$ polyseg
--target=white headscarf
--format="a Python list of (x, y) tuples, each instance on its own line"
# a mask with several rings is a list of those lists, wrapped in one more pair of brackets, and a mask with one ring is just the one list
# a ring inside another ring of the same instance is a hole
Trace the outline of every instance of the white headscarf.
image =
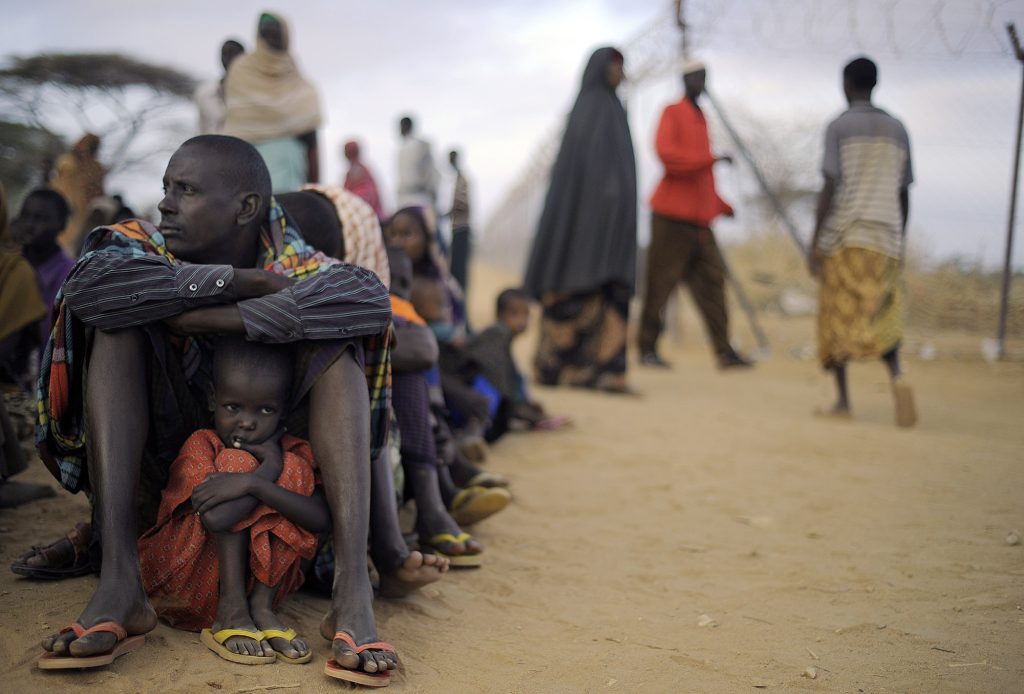
[(256, 48), (252, 53), (241, 56), (232, 63), (225, 82), (226, 116), (222, 133), (254, 142), (300, 135), (317, 129), (323, 121), (319, 96), (314, 86), (303, 77), (289, 51), (289, 37), (287, 24), (281, 16), (273, 15), (281, 27), (284, 40), (284, 50), (273, 50), (257, 31)]

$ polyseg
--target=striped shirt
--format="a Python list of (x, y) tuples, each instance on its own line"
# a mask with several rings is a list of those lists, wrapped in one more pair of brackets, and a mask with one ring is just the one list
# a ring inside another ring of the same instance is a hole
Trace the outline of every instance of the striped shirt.
[(897, 258), (902, 257), (903, 223), (899, 194), (913, 181), (909, 139), (906, 129), (900, 121), (866, 101), (855, 101), (849, 109), (829, 124), (826, 133), (822, 173), (836, 182), (836, 191), (831, 209), (824, 222), (820, 246), (823, 253), (830, 254), (844, 247), (864, 248)]
[[(129, 257), (99, 252), (83, 259), (76, 265), (64, 287), (65, 300), (74, 315), (88, 325), (105, 330), (145, 325), (200, 307), (235, 302), (234, 269), (231, 265), (203, 265), (169, 261), (166, 257), (152, 255)], [(389, 295), (381, 282), (371, 271), (341, 262), (314, 276), (299, 280), (286, 289), (261, 297), (237, 301), (248, 339), (261, 342), (280, 343), (311, 339), (338, 339), (384, 333), (391, 318)]]

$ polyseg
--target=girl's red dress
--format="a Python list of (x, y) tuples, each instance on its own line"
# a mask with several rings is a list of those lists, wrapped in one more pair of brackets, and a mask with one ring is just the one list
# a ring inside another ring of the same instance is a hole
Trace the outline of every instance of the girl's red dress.
[[(144, 586), (157, 613), (175, 627), (195, 631), (212, 626), (216, 615), (219, 595), (219, 562), (216, 544), (191, 506), (191, 491), (213, 472), (252, 473), (260, 464), (253, 455), (242, 450), (226, 447), (213, 430), (199, 430), (189, 437), (171, 468), (169, 482), (163, 492), (156, 525), (139, 539), (139, 556)], [(232, 532), (248, 531), (250, 542), (250, 591), (254, 580), (269, 586), (280, 585), (274, 605), (301, 586), (303, 578), (299, 565), (301, 558), (313, 558), (317, 542), (313, 533), (297, 526), (274, 509), (261, 504), (232, 528)], [(295, 493), (311, 496), (318, 481), (309, 442), (286, 434), (282, 439), (283, 467), (276, 484)]]

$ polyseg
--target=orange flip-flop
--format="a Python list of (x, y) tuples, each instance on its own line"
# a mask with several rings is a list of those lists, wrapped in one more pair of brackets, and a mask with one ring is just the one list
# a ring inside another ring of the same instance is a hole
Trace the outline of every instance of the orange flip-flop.
[(118, 623), (111, 621), (105, 621), (97, 624), (87, 629), (78, 623), (73, 623), (60, 630), (61, 634), (73, 631), (78, 638), (94, 633), (101, 632), (113, 633), (117, 639), (115, 646), (107, 652), (91, 656), (78, 657), (62, 655), (51, 652), (45, 653), (38, 658), (37, 665), (40, 669), (71, 669), (78, 668), (83, 669), (99, 667), (111, 664), (116, 658), (139, 649), (144, 645), (145, 635), (128, 636), (126, 630)]
[[(391, 670), (381, 673), (370, 673), (344, 668), (332, 658), (325, 665), (324, 674), (334, 678), (370, 687), (384, 687), (389, 685), (391, 680)], [(343, 640), (357, 655), (367, 650), (379, 650), (396, 654), (395, 647), (386, 642), (376, 641), (357, 646), (351, 636), (347, 632), (339, 631), (334, 636), (334, 640)]]

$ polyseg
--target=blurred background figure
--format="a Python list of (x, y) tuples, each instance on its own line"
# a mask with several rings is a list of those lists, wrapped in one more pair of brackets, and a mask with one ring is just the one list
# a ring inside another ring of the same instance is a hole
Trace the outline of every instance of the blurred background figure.
[(95, 199), (104, 195), (104, 181), (106, 170), (97, 158), (100, 142), (99, 136), (90, 133), (83, 136), (74, 146), (71, 151), (61, 156), (56, 162), (56, 172), (51, 186), (62, 195), (71, 206), (71, 213), (66, 226), (58, 238), (58, 242), (70, 255), (77, 255), (85, 231), (84, 227), (89, 213), (90, 203)]
[(356, 195), (369, 204), (373, 209), (379, 220), (384, 216), (377, 185), (373, 174), (361, 159), (361, 147), (355, 140), (349, 140), (343, 146), (343, 154), (348, 163), (348, 168), (343, 185), (344, 189)]
[(410, 116), (401, 117), (399, 126), (401, 139), (398, 155), (398, 177), (396, 207), (401, 208), (412, 206), (435, 208), (437, 195), (437, 187), (440, 176), (434, 163), (430, 144), (415, 134), (415, 124)]
[(688, 285), (705, 324), (719, 368), (749, 367), (753, 364), (733, 350), (729, 339), (728, 315), (725, 293), (726, 267), (710, 225), (719, 215), (734, 216), (733, 209), (716, 192), (713, 165), (720, 160), (731, 164), (731, 157), (712, 155), (706, 119), (698, 101), (705, 88), (707, 70), (703, 62), (689, 59), (681, 67), (685, 93), (683, 100), (666, 107), (661, 116), (656, 137), (656, 150), (664, 168), (664, 174), (651, 199), (651, 239), (647, 254), (647, 280), (638, 339), (641, 365), (665, 368), (670, 365), (655, 351), (664, 323), (662, 316), (668, 298), (681, 281)]
[(317, 89), (303, 76), (289, 51), (290, 39), (287, 24), (280, 15), (265, 13), (260, 16), (255, 50), (238, 58), (232, 65), (225, 80), (226, 116), (222, 133), (244, 139), (254, 145), (265, 161), (271, 174), (273, 193), (296, 191), (306, 182), (319, 183), (319, 161), (317, 130), (324, 121)]
[(459, 164), (459, 152), (453, 149), (449, 154), (449, 161), (455, 175), (452, 203), (447, 215), (451, 224), (450, 267), (451, 274), (461, 285), (464, 293), (468, 293), (468, 270), (472, 247), (470, 220), (470, 204), (468, 183)]
[(526, 270), (524, 289), (544, 306), (541, 335), (535, 362), (538, 382), (549, 385), (563, 384), (621, 393), (629, 391), (626, 381), (626, 332), (629, 304), (635, 285), (637, 207), (635, 158), (626, 112), (615, 91), (624, 78), (623, 54), (613, 47), (603, 47), (592, 53), (583, 75), (581, 88), (569, 118), (551, 176), (551, 180)]
[(240, 42), (234, 39), (228, 39), (221, 45), (220, 56), (223, 72), (220, 78), (201, 83), (197, 88), (193, 96), (198, 112), (198, 134), (217, 134), (222, 131), (226, 115), (225, 94), (224, 85), (230, 65), (245, 52), (244, 47)]

